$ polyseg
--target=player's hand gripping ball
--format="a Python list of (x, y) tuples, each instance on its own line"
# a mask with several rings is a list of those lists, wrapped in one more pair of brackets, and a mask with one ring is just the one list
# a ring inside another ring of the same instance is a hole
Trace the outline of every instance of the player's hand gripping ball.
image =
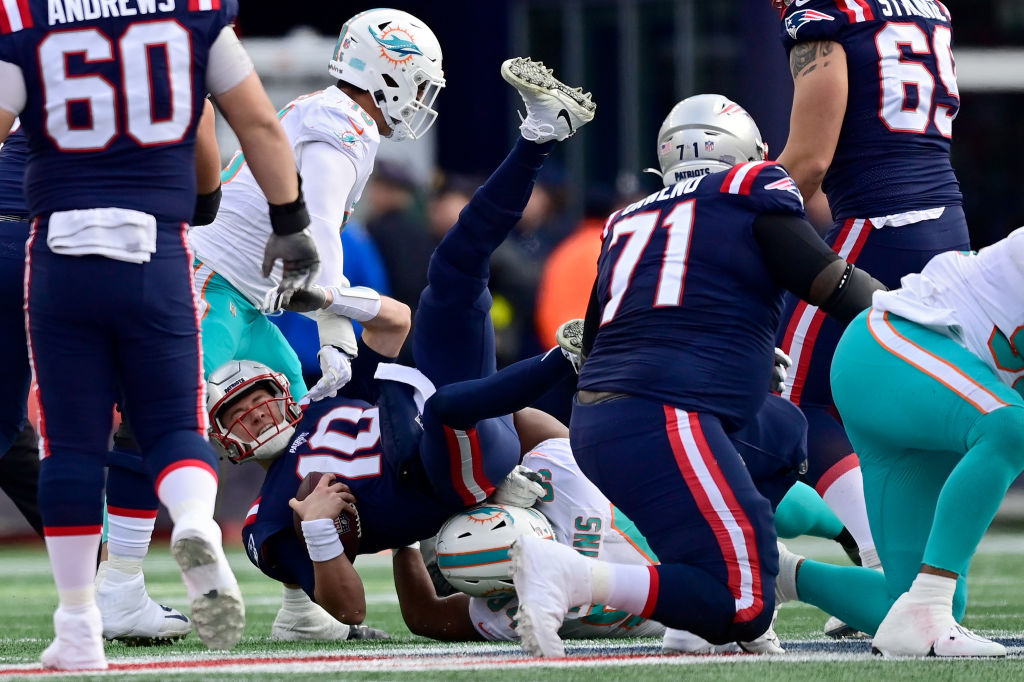
[[(295, 494), (295, 500), (300, 503), (310, 500), (305, 504), (293, 505), (293, 522), (296, 535), (305, 544), (301, 523), (304, 519), (296, 507), (305, 508), (314, 503), (326, 503), (340, 509), (333, 520), (346, 555), (353, 562), (360, 546), (361, 530), (359, 515), (355, 505), (355, 498), (346, 484), (335, 479), (333, 475), (320, 472), (311, 472), (301, 482)], [(333, 492), (340, 493), (340, 499), (327, 497)], [(325, 476), (329, 478), (321, 484), (321, 479)], [(309, 497), (316, 490), (315, 497)], [(324, 498), (317, 501), (316, 497)]]

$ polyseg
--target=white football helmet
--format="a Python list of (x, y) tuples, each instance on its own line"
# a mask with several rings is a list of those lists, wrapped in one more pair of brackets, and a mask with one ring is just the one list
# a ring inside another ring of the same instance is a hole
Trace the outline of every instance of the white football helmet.
[(331, 75), (370, 93), (376, 104), (391, 123), (394, 140), (420, 137), (431, 127), (438, 115), (432, 105), (446, 81), (443, 77), (441, 48), (435, 36), (425, 23), (408, 13), (396, 9), (378, 8), (360, 13), (348, 20), (342, 28), (328, 70)]
[(532, 508), (515, 507), (510, 505), (485, 503), (462, 511), (447, 520), (437, 535), (436, 550), (439, 570), (449, 583), (458, 590), (472, 596), (487, 597), (514, 593), (509, 552), (512, 542), (522, 535), (531, 534), (554, 541), (554, 533), (550, 523), (540, 512)]
[(740, 106), (722, 95), (712, 94), (701, 94), (684, 99), (676, 104), (663, 122), (658, 135), (658, 157), (664, 186), (670, 186), (686, 180), (726, 170), (737, 164), (749, 161), (762, 161), (766, 159), (768, 148), (751, 116)]
[[(247, 360), (233, 360), (223, 365), (210, 374), (207, 383), (207, 408), (209, 419), (211, 440), (231, 462), (239, 463), (253, 459), (274, 459), (286, 448), (295, 430), (295, 424), (302, 419), (302, 411), (289, 392), (289, 381), (285, 376), (260, 363)], [(220, 417), (226, 408), (255, 388), (265, 388), (272, 396), (239, 415), (230, 423), (224, 423)], [(256, 434), (252, 433), (243, 422), (246, 416), (258, 409), (268, 409), (271, 415), (279, 415), (275, 424)]]

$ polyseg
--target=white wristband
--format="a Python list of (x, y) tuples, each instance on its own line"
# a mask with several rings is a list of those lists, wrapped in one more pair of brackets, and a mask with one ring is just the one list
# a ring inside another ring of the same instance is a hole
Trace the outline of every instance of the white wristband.
[(301, 522), (302, 529), (309, 556), (315, 562), (321, 562), (328, 561), (337, 557), (343, 553), (344, 549), (336, 527), (332, 519), (316, 519)]

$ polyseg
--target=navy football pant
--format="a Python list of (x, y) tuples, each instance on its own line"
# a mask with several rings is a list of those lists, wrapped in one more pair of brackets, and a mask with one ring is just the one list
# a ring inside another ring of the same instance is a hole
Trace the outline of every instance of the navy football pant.
[(30, 351), (40, 393), (40, 424), (43, 453), (39, 500), (45, 526), (90, 528), (101, 524), (103, 480), (115, 400), (124, 399), (152, 481), (169, 466), (184, 460), (198, 461), (216, 471), (216, 457), (205, 436), (206, 424), (197, 313), (192, 288), (191, 257), (184, 243), (184, 225), (159, 224), (157, 252), (147, 264), (132, 264), (96, 256), (69, 257), (53, 254), (46, 245), (46, 225), (41, 221), (29, 239), (28, 311)]
[(10, 448), (25, 424), (27, 413), (27, 399), (30, 382), (30, 370), (26, 345), (24, 311), (23, 313), (25, 245), (29, 230), (29, 222), (3, 221), (0, 225), (0, 378), (0, 456)]
[[(827, 480), (834, 480), (838, 471), (829, 472), (854, 451), (841, 424), (832, 396), (829, 379), (832, 357), (845, 327), (816, 308), (787, 293), (785, 309), (776, 343), (794, 360), (789, 372), (791, 379), (783, 396), (800, 406), (808, 420), (808, 470), (804, 481), (823, 492), (822, 477), (829, 473)], [(865, 219), (847, 219), (836, 223), (826, 236), (826, 240), (839, 255), (867, 272), (891, 289), (898, 287), (904, 275), (920, 271), (933, 256), (946, 251), (969, 249), (969, 236), (963, 210), (958, 206), (948, 206), (939, 218), (904, 226), (875, 229)], [(856, 466), (856, 458), (849, 458), (850, 466)]]
[[(431, 256), (428, 271), (428, 283), (419, 300), (412, 335), (412, 350), (416, 366), (439, 388), (455, 382), (483, 378), (496, 373), (494, 330), (490, 315), (492, 300), (488, 287), (490, 257), (517, 223), (531, 194), (537, 174), (555, 143), (539, 145), (520, 138), (505, 160), (474, 195)], [(421, 457), (427, 477), (440, 498), (458, 508), (484, 501), (520, 459), (520, 444), (510, 415), (482, 420), (467, 429), (454, 429), (446, 424), (429, 399), (424, 409)]]
[(639, 614), (674, 628), (689, 630), (714, 643), (752, 640), (767, 631), (773, 617), (775, 578), (778, 572), (778, 556), (770, 504), (756, 489), (747, 469), (716, 417), (705, 413), (689, 412), (636, 397), (624, 397), (600, 403), (574, 405), (571, 426), (572, 449), (582, 471), (633, 521), (659, 558), (646, 613)]

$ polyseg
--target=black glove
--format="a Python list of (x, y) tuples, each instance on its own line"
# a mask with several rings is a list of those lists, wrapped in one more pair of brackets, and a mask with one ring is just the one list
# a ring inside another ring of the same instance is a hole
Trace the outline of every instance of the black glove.
[(314, 312), (325, 307), (327, 292), (325, 288), (318, 285), (309, 285), (311, 286), (296, 289), (287, 296), (283, 303), (282, 307), (286, 310), (298, 313), (303, 313)]
[(286, 292), (309, 286), (319, 270), (319, 257), (314, 240), (308, 229), (304, 229), (298, 232), (286, 235), (272, 234), (267, 242), (262, 269), (263, 277), (269, 277), (276, 261), (281, 259), (283, 267), (281, 280), (277, 291)]

